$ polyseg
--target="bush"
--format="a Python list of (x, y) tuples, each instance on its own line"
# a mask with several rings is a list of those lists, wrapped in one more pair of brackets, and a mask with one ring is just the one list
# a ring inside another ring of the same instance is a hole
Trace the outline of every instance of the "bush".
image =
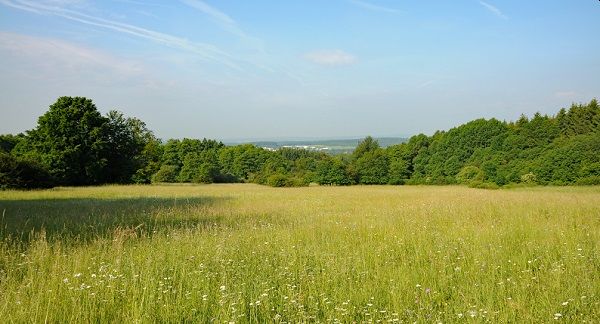
[(464, 166), (456, 176), (456, 181), (461, 184), (469, 184), (476, 181), (482, 182), (484, 178), (484, 173), (482, 170), (475, 166)]
[(310, 179), (305, 177), (302, 177), (295, 176), (288, 178), (287, 186), (290, 187), (304, 187), (309, 185), (310, 183)]
[(530, 173), (525, 174), (520, 177), (522, 183), (527, 184), (537, 184), (537, 179), (536, 175), (530, 172)]
[(215, 182), (215, 179), (218, 175), (218, 169), (207, 163), (203, 163), (193, 174), (192, 181), (194, 183), (200, 183), (209, 184)]
[(271, 186), (272, 187), (284, 187), (288, 186), (288, 179), (285, 175), (281, 174), (276, 174), (269, 176), (267, 179), (267, 185)]
[(224, 173), (220, 173), (215, 177), (214, 182), (217, 183), (239, 183), (242, 181), (234, 175), (229, 173), (223, 174)]
[(25, 189), (48, 188), (54, 186), (54, 182), (48, 170), (35, 161), (26, 159), (17, 158), (9, 154), (4, 153), (0, 153), (0, 189)]
[(600, 176), (591, 176), (587, 177), (579, 179), (578, 180), (576, 183), (578, 185), (600, 185)]
[(179, 171), (177, 167), (172, 165), (163, 165), (152, 177), (152, 183), (175, 183), (178, 175)]
[(389, 185), (404, 185), (406, 184), (406, 180), (405, 179), (395, 178), (391, 178), (391, 176), (388, 182)]

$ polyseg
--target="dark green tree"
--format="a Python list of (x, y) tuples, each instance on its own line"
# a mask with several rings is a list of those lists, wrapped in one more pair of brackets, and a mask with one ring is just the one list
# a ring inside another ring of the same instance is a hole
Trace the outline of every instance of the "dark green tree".
[(374, 150), (365, 151), (354, 163), (354, 167), (357, 172), (357, 183), (362, 184), (387, 184), (389, 180), (388, 176), (389, 168), (388, 158), (382, 149), (376, 149)]
[(361, 142), (359, 142), (357, 146), (353, 152), (352, 155), (354, 159), (358, 159), (368, 152), (376, 151), (376, 150), (380, 148), (380, 146), (377, 140), (370, 136), (365, 137)]
[(118, 111), (110, 111), (107, 116), (108, 120), (107, 136), (110, 149), (107, 156), (108, 173), (107, 175), (110, 182), (125, 183), (129, 183), (133, 181), (140, 183), (149, 183), (151, 175), (158, 170), (159, 165), (157, 163), (160, 158), (159, 141), (147, 127), (144, 122), (136, 118), (128, 118)]
[(24, 140), (24, 134), (13, 135), (11, 134), (6, 134), (4, 135), (0, 135), (0, 152), (10, 153), (20, 142)]
[(220, 168), (217, 155), (217, 151), (214, 149), (210, 149), (199, 152), (191, 152), (185, 157), (183, 165), (177, 179), (180, 182), (209, 183), (215, 182), (219, 177), (219, 172)]
[(326, 157), (318, 163), (316, 172), (315, 179), (318, 184), (325, 185), (349, 185), (353, 183), (347, 172), (344, 164), (338, 158), (332, 157)]
[(110, 152), (109, 119), (101, 115), (91, 100), (81, 97), (61, 97), (53, 104), (45, 114), (39, 117), (37, 127), (27, 133), (26, 156), (32, 156), (39, 159), (47, 168), (59, 184), (70, 185), (85, 185), (109, 182), (111, 173), (109, 168)]

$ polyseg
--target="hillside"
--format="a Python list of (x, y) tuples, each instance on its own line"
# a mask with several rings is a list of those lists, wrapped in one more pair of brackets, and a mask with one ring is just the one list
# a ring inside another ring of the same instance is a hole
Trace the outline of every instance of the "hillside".
[[(363, 139), (358, 138), (354, 139), (340, 139), (318, 140), (305, 140), (283, 141), (259, 141), (243, 143), (237, 143), (240, 144), (250, 144), (267, 149), (276, 150), (282, 148), (295, 148), (306, 149), (310, 151), (318, 151), (333, 154), (353, 153), (352, 152)], [(377, 137), (376, 139), (379, 143), (381, 147), (386, 147), (406, 142), (409, 139), (398, 137)]]

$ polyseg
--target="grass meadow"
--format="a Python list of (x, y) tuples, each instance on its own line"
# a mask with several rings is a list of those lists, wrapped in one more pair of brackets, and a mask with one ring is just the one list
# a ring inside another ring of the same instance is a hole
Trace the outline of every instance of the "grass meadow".
[(493, 191), (461, 187), (403, 186), (312, 187), (283, 189), (241, 184), (235, 185), (110, 186), (82, 188), (60, 188), (42, 191), (0, 191), (0, 322), (33, 322), (72, 323), (97, 322), (145, 323), (150, 322), (552, 322), (600, 322), (600, 187), (526, 188)]

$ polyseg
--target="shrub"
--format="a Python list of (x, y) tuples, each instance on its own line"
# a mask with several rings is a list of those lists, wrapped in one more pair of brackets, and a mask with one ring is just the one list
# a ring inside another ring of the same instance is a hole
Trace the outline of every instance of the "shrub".
[(284, 187), (288, 186), (288, 179), (285, 175), (281, 174), (273, 174), (267, 178), (267, 185), (274, 187)]
[(310, 183), (310, 179), (306, 177), (293, 176), (293, 177), (288, 178), (287, 185), (289, 187), (304, 187), (309, 185)]
[(456, 181), (461, 184), (469, 184), (475, 181), (477, 181), (482, 182), (484, 178), (484, 173), (482, 170), (475, 166), (464, 166), (456, 176)]
[(520, 177), (522, 183), (527, 184), (537, 184), (537, 178), (535, 174), (530, 172), (526, 174), (525, 174)]
[(579, 179), (578, 180), (576, 183), (578, 185), (600, 185), (600, 176), (591, 176), (587, 177)]
[(9, 154), (4, 153), (0, 153), (0, 189), (25, 189), (48, 188), (53, 186), (54, 182), (48, 170), (35, 161), (27, 159), (17, 158)]
[(193, 173), (192, 182), (197, 183), (202, 183), (209, 184), (215, 182), (215, 179), (218, 175), (218, 169), (217, 169), (213, 166), (207, 163), (202, 163), (199, 168)]
[(177, 167), (172, 165), (163, 165), (152, 177), (152, 183), (173, 183), (178, 181), (176, 181), (179, 171)]

